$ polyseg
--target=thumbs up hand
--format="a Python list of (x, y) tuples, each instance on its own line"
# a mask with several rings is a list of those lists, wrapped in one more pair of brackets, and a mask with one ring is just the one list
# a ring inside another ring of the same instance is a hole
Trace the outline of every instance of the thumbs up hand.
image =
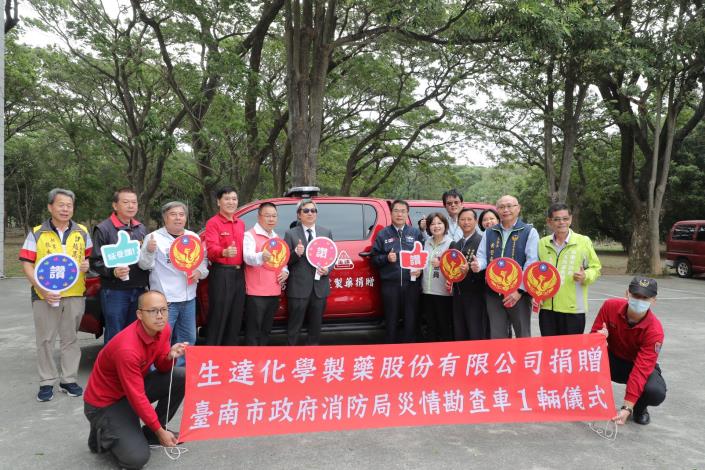
[(233, 241), (228, 248), (224, 249), (223, 252), (223, 256), (226, 257), (235, 257), (237, 254), (237, 248), (235, 242)]
[(151, 234), (147, 244), (147, 251), (151, 253), (155, 252), (157, 248), (157, 242), (154, 236), (154, 234)]
[(390, 264), (391, 263), (396, 263), (397, 261), (397, 255), (394, 251), (394, 249), (392, 249), (388, 254), (387, 258)]
[(604, 321), (601, 329), (596, 332), (599, 333), (603, 335), (607, 338), (609, 334), (606, 323)]
[(79, 266), (79, 268), (80, 272), (84, 273), (88, 272), (88, 271), (90, 268), (89, 260), (85, 258), (83, 258)]
[(301, 240), (299, 239), (295, 249), (295, 253), (300, 257), (303, 256), (304, 252), (304, 247)]
[(580, 270), (574, 273), (573, 277), (574, 281), (581, 283), (586, 279), (585, 271), (582, 265), (581, 264), (580, 269)]
[(480, 271), (479, 266), (479, 261), (478, 261), (476, 256), (474, 255), (473, 254), (472, 260), (470, 264), (470, 267), (473, 272), (476, 273)]
[(265, 249), (265, 250), (262, 251), (262, 259), (264, 263), (266, 263), (271, 259), (272, 255), (269, 251)]

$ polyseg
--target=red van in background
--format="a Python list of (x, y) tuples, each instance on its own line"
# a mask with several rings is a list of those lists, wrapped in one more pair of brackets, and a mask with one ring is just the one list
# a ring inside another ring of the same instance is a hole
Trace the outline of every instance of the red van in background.
[(690, 277), (694, 274), (705, 273), (705, 220), (689, 220), (676, 222), (671, 229), (666, 240), (666, 255), (667, 259), (666, 264), (669, 268), (674, 268), (678, 276), (684, 278)]
[[(297, 222), (296, 207), (301, 198), (311, 197), (318, 206), (318, 222), (331, 230), (339, 252), (339, 257), (329, 277), (331, 289), (323, 319), (323, 330), (343, 329), (347, 330), (368, 329), (382, 324), (383, 316), (378, 273), (369, 260), (374, 240), (378, 232), (391, 223), (391, 200), (375, 198), (331, 196), (317, 196), (318, 188), (313, 187), (291, 188), (286, 197), (265, 199), (249, 203), (239, 208), (235, 215), (245, 223), (246, 230), (252, 228), (257, 221), (257, 209), (262, 202), (271, 202), (278, 207), (278, 224), (274, 230), (282, 239), (288, 229)], [(98, 338), (102, 333), (102, 315), (98, 298), (99, 282), (92, 278), (88, 283), (86, 312), (81, 324), (81, 331), (93, 332)], [(410, 217), (408, 223), (416, 224), (421, 217), (437, 211), (445, 212), (441, 200), (407, 200), (410, 206)], [(199, 326), (207, 326), (208, 306), (208, 278), (199, 283), (197, 290), (197, 322)], [(287, 317), (286, 293), (281, 296), (280, 306), (275, 317), (275, 326), (284, 324)], [(483, 209), (495, 207), (488, 204), (465, 202), (464, 206), (474, 209), (478, 215)]]

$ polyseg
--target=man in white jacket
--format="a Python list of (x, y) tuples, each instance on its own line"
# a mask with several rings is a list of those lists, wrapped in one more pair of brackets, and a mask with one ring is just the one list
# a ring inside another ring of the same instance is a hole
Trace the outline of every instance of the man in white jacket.
[[(204, 252), (202, 263), (190, 274), (191, 284), (185, 272), (176, 269), (171, 262), (169, 256), (172, 243), (181, 235), (199, 236), (195, 233), (185, 228), (188, 215), (188, 208), (183, 202), (173, 201), (165, 204), (161, 210), (164, 223), (163, 227), (147, 235), (141, 249), (139, 265), (142, 269), (150, 270), (150, 289), (162, 292), (168, 301), (169, 314), (168, 319), (172, 332), (171, 344), (180, 343), (196, 344), (196, 296), (197, 282), (208, 276), (207, 259)], [(177, 365), (183, 365), (185, 361), (181, 356)]]

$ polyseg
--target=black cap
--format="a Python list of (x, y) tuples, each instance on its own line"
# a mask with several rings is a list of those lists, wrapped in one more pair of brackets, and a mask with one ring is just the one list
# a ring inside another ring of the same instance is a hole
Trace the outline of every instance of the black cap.
[(635, 276), (630, 283), (628, 289), (630, 293), (635, 294), (641, 295), (649, 298), (656, 297), (657, 293), (657, 283), (655, 279), (650, 278), (642, 276)]

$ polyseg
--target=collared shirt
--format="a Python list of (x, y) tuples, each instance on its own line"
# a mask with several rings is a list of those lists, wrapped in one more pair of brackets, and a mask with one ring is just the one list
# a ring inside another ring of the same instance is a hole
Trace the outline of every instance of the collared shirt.
[(660, 321), (650, 309), (640, 321), (634, 325), (629, 325), (627, 317), (628, 301), (623, 298), (613, 298), (605, 301), (600, 309), (590, 332), (595, 333), (606, 324), (608, 332), (607, 342), (608, 350), (618, 357), (634, 364), (626, 385), (625, 400), (633, 402), (637, 401), (641, 395), (648, 378), (654, 370), (664, 339), (664, 332)]
[(571, 234), (572, 234), (572, 230), (569, 229), (569, 232), (566, 238), (563, 243), (559, 245), (556, 240), (555, 232), (552, 236), (551, 241), (551, 242), (555, 249), (557, 254), (561, 254), (559, 253), (566, 247), (569, 242)]
[(302, 228), (307, 239), (308, 239), (308, 234), (309, 234), (308, 230), (311, 230), (312, 239), (315, 238), (316, 238), (316, 230), (315, 223), (313, 226), (309, 227), (307, 227), (303, 224), (301, 224), (302, 226)]
[[(34, 265), (46, 255), (57, 253), (63, 253), (69, 256), (79, 265), (82, 261), (90, 256), (93, 248), (92, 240), (85, 227), (70, 220), (66, 230), (58, 230), (50, 218), (40, 225), (33, 228), (28, 234), (20, 250), (19, 259)], [(79, 272), (78, 280), (72, 287), (62, 292), (62, 297), (84, 296), (85, 292), (85, 273)], [(36, 289), (32, 286), (31, 293), (31, 300), (44, 299)]]
[(121, 221), (114, 212), (110, 216), (95, 226), (92, 233), (93, 237), (94, 249), (90, 258), (90, 265), (92, 270), (101, 276), (101, 288), (110, 289), (132, 289), (137, 288), (144, 289), (149, 283), (149, 273), (141, 269), (136, 263), (129, 266), (129, 280), (124, 281), (114, 276), (114, 268), (109, 268), (105, 266), (101, 250), (103, 246), (118, 243), (119, 231), (124, 231), (130, 239), (142, 243), (146, 234), (146, 227), (136, 219), (132, 219), (126, 224)]
[[(151, 270), (150, 277), (150, 288), (163, 293), (166, 297), (168, 302), (182, 302), (191, 300), (196, 297), (197, 283), (188, 284), (188, 279), (186, 273), (175, 268), (170, 259), (170, 247), (176, 238), (163, 227), (147, 235), (146, 240), (153, 236), (157, 243), (157, 248), (152, 254), (147, 250), (148, 243), (143, 243), (140, 253), (139, 265), (142, 269)], [(207, 256), (204, 256), (203, 260), (197, 268), (201, 280), (208, 276)], [(198, 234), (186, 229), (184, 233), (198, 238)]]
[[(264, 264), (261, 251), (257, 252), (256, 242), (253, 236), (248, 232), (246, 232), (243, 241), (243, 255), (245, 263), (252, 266), (260, 266)], [(262, 228), (259, 223), (256, 223), (253, 229), (255, 233), (265, 236), (271, 239), (275, 238), (279, 237), (273, 229), (270, 234)], [(284, 267), (283, 270), (288, 272), (288, 268)]]
[(433, 267), (431, 263), (434, 258), (439, 258), (449, 247), (453, 241), (447, 233), (442, 240), (437, 244), (432, 237), (428, 238), (425, 242), (424, 250), (429, 254), (426, 265), (423, 270), (422, 283), (422, 290), (424, 294), (438, 295), (443, 296), (451, 296), (450, 292), (446, 288), (446, 280), (441, 272), (440, 267)]
[[(526, 260), (522, 269), (526, 269), (531, 263), (538, 261), (538, 245), (540, 238), (536, 229), (532, 227), (529, 233), (525, 248)], [(487, 259), (487, 235), (490, 229), (486, 229), (483, 233), (481, 241), (476, 255), (479, 264), (480, 270), (485, 270), (488, 264)], [(507, 239), (516, 222), (508, 231), (502, 225), (503, 235), (503, 240)]]
[[(207, 248), (209, 261), (225, 265), (241, 265), (243, 261), (243, 241), (245, 230), (245, 225), (240, 219), (235, 217), (231, 220), (229, 220), (219, 212), (207, 221), (203, 238)], [(237, 250), (235, 257), (222, 257), (223, 251), (234, 243)]]
[[(19, 260), (34, 263), (37, 261), (37, 248), (36, 239), (33, 231), (30, 231), (25, 239), (20, 251)], [(70, 220), (66, 229), (62, 231), (57, 228), (49, 219), (46, 223), (57, 235), (61, 241), (62, 246), (65, 252), (67, 237), (74, 227), (74, 222)], [(87, 234), (84, 255), (86, 257), (90, 256), (93, 248), (93, 244), (91, 238)]]
[(85, 402), (95, 407), (101, 408), (109, 406), (126, 397), (131, 407), (139, 417), (151, 430), (156, 431), (160, 425), (155, 409), (151, 405), (144, 388), (144, 379), (153, 363), (159, 372), (165, 373), (171, 370), (172, 362), (168, 357), (170, 350), (170, 338), (171, 332), (168, 324), (153, 337), (146, 333), (140, 320), (136, 320), (113, 338), (99, 353), (89, 377), (84, 396)]
[(466, 244), (468, 240), (474, 236), (475, 234), (479, 232), (477, 228), (473, 231), (473, 232), (466, 236), (463, 232), (462, 236), (457, 240), (453, 240), (453, 241), (460, 242), (458, 246), (462, 246)]
[(452, 217), (448, 216), (448, 235), (453, 241), (457, 241), (463, 238), (463, 233), (462, 229), (461, 229), (458, 224), (456, 219), (455, 221)]

